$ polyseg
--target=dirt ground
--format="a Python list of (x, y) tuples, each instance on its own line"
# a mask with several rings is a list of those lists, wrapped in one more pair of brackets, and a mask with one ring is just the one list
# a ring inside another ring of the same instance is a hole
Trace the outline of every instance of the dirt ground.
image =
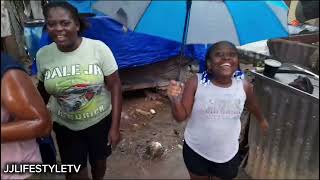
[[(108, 160), (107, 171), (105, 177), (107, 179), (163, 179), (188, 179), (189, 175), (184, 164), (182, 154), (183, 134), (186, 123), (178, 123), (173, 119), (168, 99), (163, 96), (161, 92), (156, 92), (144, 91), (144, 93), (134, 92), (135, 93), (125, 95), (125, 99), (123, 109), (121, 125), (121, 130), (123, 138)], [(147, 148), (151, 142), (158, 142), (162, 145), (164, 152), (162, 156), (154, 158), (146, 153), (147, 152)], [(245, 174), (243, 170), (240, 170), (238, 179), (248, 179), (249, 177)], [(152, 108), (155, 112), (155, 114), (149, 113)]]
[[(169, 101), (158, 94), (149, 92), (145, 93), (140, 93), (134, 92), (134, 94), (125, 95), (125, 102), (123, 108), (121, 127), (121, 131), (123, 138), (113, 153), (108, 160), (107, 170), (105, 178), (116, 179), (126, 178), (141, 179), (149, 179), (154, 178), (161, 179), (165, 178), (172, 179), (181, 178), (185, 179), (188, 178), (188, 173), (184, 166), (182, 157), (183, 131), (186, 123), (178, 123), (173, 120), (170, 111)], [(163, 150), (163, 154), (158, 157), (147, 154), (147, 148), (151, 142), (159, 142), (162, 146)], [(152, 108), (155, 112), (155, 114), (149, 113)]]
[[(138, 92), (126, 93), (124, 96), (124, 100), (121, 124), (121, 128), (122, 140), (113, 151), (112, 155), (108, 158), (106, 174), (104, 179), (189, 179), (189, 175), (184, 163), (182, 155), (183, 134), (186, 123), (179, 123), (175, 122), (171, 114), (170, 105), (168, 99), (164, 97), (163, 92), (140, 91)], [(147, 149), (151, 142), (158, 142), (162, 145), (163, 153), (161, 156), (152, 156), (147, 153)], [(240, 169), (237, 179), (251, 179), (242, 169)], [(64, 175), (50, 175), (50, 179), (64, 179)], [(42, 176), (42, 179), (48, 179), (48, 176)], [(156, 112), (153, 114), (149, 111), (152, 109)]]

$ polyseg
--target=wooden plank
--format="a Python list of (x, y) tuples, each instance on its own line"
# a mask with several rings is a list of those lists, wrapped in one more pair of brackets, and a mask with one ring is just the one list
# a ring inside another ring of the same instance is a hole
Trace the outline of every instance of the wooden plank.
[(315, 33), (308, 34), (298, 35), (294, 35), (290, 36), (287, 38), (282, 38), (284, 39), (292, 41), (297, 41), (301, 43), (313, 44), (314, 43), (319, 42), (319, 32)]
[[(171, 79), (175, 79), (178, 74), (178, 58), (170, 58), (170, 59), (160, 62), (140, 67), (135, 68), (123, 69), (119, 71), (120, 76), (122, 83), (123, 91), (129, 91), (148, 88), (161, 87), (166, 86)], [(188, 72), (187, 69), (188, 65), (192, 63), (190, 60), (183, 58), (181, 71), (182, 81), (186, 80)]]

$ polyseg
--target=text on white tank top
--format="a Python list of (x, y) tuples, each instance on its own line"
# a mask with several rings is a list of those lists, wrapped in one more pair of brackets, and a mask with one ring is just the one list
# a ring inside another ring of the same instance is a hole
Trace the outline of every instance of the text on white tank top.
[(185, 140), (189, 147), (197, 153), (208, 160), (219, 163), (227, 162), (235, 156), (239, 148), (239, 139), (241, 128), (240, 116), (243, 110), (246, 98), (242, 80), (232, 79), (232, 84), (230, 87), (226, 88), (219, 87), (211, 83), (207, 85), (200, 84), (201, 80), (201, 75), (198, 74), (198, 86), (195, 94), (195, 98), (192, 112), (187, 124), (184, 135)]

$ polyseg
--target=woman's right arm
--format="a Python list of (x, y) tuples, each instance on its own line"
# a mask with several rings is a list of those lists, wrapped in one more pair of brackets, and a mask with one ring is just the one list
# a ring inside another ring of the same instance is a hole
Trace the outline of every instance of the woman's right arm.
[(50, 94), (48, 94), (44, 86), (44, 83), (43, 82), (39, 80), (38, 86), (37, 88), (40, 93), (41, 97), (42, 97), (45, 104), (47, 105), (50, 97)]
[(172, 80), (169, 85), (168, 90), (168, 95), (171, 102), (173, 117), (179, 122), (185, 121), (191, 114), (193, 106), (195, 93), (197, 88), (197, 76), (195, 75), (187, 81), (185, 85), (179, 85), (177, 82)]

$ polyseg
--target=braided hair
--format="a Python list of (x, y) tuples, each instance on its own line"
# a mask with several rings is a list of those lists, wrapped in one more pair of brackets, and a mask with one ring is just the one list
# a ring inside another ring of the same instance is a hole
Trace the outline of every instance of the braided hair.
[[(209, 59), (210, 61), (210, 57), (211, 53), (215, 51), (218, 46), (222, 44), (226, 44), (233, 48), (233, 49), (237, 51), (237, 50), (236, 46), (232, 43), (228, 41), (219, 41), (210, 46), (207, 50), (205, 57), (205, 69), (202, 74), (201, 77), (201, 84), (208, 85), (210, 83), (210, 79), (214, 78), (214, 73), (209, 71), (208, 70), (207, 66), (208, 62)], [(242, 70), (240, 69), (240, 65), (239, 65), (237, 70), (234, 74), (234, 77), (237, 79), (244, 79), (244, 74)]]

